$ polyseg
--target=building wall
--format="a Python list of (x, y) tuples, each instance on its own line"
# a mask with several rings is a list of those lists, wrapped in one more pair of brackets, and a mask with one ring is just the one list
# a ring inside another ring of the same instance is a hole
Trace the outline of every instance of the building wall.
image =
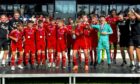
[[(37, 14), (52, 15), (58, 16), (56, 15), (62, 12), (63, 13), (68, 13), (65, 15), (69, 15), (70, 14), (71, 16), (71, 13), (76, 16), (78, 12), (82, 10), (85, 11), (86, 14), (89, 14), (96, 10), (96, 13), (100, 14), (100, 13), (104, 12), (104, 14), (108, 14), (110, 12), (108, 11), (114, 8), (117, 9), (118, 12), (120, 12), (120, 10), (124, 10), (123, 11), (129, 7), (132, 8), (140, 8), (140, 3), (139, 5), (135, 5), (121, 4), (113, 4), (109, 5), (97, 4), (76, 4), (76, 2), (74, 1), (56, 1), (55, 3), (49, 4), (42, 4), (38, 5), (34, 4), (4, 4), (0, 5), (0, 11), (1, 15), (3, 13), (12, 14), (14, 10), (19, 10), (24, 7), (25, 10), (24, 13)], [(65, 16), (64, 14), (63, 16)]]

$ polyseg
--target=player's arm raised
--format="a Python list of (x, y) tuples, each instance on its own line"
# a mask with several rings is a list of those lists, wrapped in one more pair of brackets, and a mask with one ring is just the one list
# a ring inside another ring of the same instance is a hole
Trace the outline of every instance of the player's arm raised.
[(140, 19), (140, 15), (132, 9), (131, 12), (136, 16), (139, 21)]

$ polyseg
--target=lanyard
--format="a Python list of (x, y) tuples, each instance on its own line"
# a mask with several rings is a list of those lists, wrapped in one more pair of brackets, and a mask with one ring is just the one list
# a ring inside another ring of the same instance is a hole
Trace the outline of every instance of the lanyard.
[(20, 31), (16, 30), (16, 38), (19, 38), (19, 32)]
[(51, 34), (54, 29), (55, 29), (53, 25), (51, 25), (49, 29), (50, 31)]
[(33, 32), (32, 28), (31, 30), (30, 28), (28, 33), (30, 36)]
[(42, 32), (43, 28), (39, 27), (38, 30), (40, 35), (42, 35)]
[(101, 24), (100, 28), (101, 32), (105, 29), (104, 28), (105, 24)]
[(58, 33), (59, 35), (63, 35), (65, 31), (64, 32), (64, 28), (60, 29), (58, 29)]

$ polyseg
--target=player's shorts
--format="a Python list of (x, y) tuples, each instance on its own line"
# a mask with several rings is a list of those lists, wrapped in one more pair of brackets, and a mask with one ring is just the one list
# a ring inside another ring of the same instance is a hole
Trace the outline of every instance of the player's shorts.
[(95, 50), (98, 44), (98, 39), (95, 39), (91, 37), (89, 41), (89, 43), (92, 50), (93, 47)]
[(140, 35), (135, 36), (131, 37), (130, 36), (129, 45), (129, 46), (133, 46), (139, 48), (140, 48)]
[(129, 36), (120, 36), (120, 42), (119, 43), (120, 47), (128, 47), (129, 45)]
[(67, 51), (66, 50), (66, 43), (64, 39), (60, 39), (62, 40), (57, 40), (57, 52)]
[(117, 44), (118, 40), (118, 38), (117, 34), (113, 34), (109, 36), (109, 39), (110, 43)]
[(80, 39), (76, 39), (73, 46), (73, 50), (79, 50), (80, 48), (81, 40)]
[(8, 40), (6, 39), (0, 39), (0, 49), (7, 50), (8, 50)]
[(43, 42), (38, 43), (37, 41), (36, 46), (37, 51), (38, 50), (45, 51), (46, 45), (45, 44), (47, 43)]
[(11, 51), (15, 51), (18, 50), (19, 51), (23, 51), (23, 49), (22, 44), (17, 44), (11, 43), (10, 48), (11, 46)]
[(30, 53), (30, 52), (34, 54), (36, 52), (35, 45), (36, 44), (27, 44), (29, 45), (25, 45), (25, 53)]
[(85, 49), (89, 49), (89, 47), (90, 49), (89, 38), (82, 38), (80, 39), (76, 39), (73, 47), (74, 50)]
[(50, 49), (56, 49), (56, 39), (54, 38), (49, 39), (51, 38), (47, 39), (47, 48)]

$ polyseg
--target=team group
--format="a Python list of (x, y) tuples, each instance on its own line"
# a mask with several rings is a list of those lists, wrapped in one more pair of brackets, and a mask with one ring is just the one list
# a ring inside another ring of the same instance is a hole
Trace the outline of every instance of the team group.
[[(124, 13), (117, 14), (116, 10), (114, 9), (113, 8), (110, 15), (106, 16), (103, 15), (99, 16), (97, 14), (93, 14), (89, 17), (86, 15), (79, 16), (75, 21), (71, 18), (69, 18), (67, 22), (63, 19), (59, 18), (55, 19), (51, 17), (45, 17), (41, 15), (38, 17), (31, 17), (28, 21), (27, 19), (26, 21), (24, 17), (20, 18), (20, 13), (18, 12), (14, 12), (14, 14), (13, 18), (8, 18), (8, 16), (4, 14), (1, 15), (0, 20), (0, 44), (1, 50), (4, 50), (4, 52), (2, 60), (2, 66), (6, 66), (6, 60), (9, 53), (11, 53), (10, 57), (11, 61), (10, 62), (11, 70), (15, 70), (16, 68), (16, 64), (19, 69), (28, 68), (36, 69), (36, 68), (40, 69), (44, 67), (46, 67), (46, 60), (48, 60), (48, 64), (47, 62), (48, 67), (54, 67), (59, 68), (61, 65), (64, 70), (67, 67), (67, 62), (68, 66), (72, 61), (73, 65), (73, 70), (78, 70), (78, 63), (82, 63), (81, 50), (83, 50), (85, 59), (85, 64), (84, 68), (87, 72), (89, 70), (89, 61), (91, 61), (90, 64), (96, 67), (96, 65), (102, 63), (100, 62), (104, 62), (104, 58), (105, 52), (106, 50), (107, 58), (108, 68), (111, 68), (111, 62), (116, 63), (117, 45), (119, 41), (119, 44), (122, 57), (122, 62), (121, 66), (123, 66), (127, 64), (125, 56), (126, 56), (125, 51), (126, 48), (130, 58), (130, 66), (132, 71), (137, 70), (135, 71), (140, 72), (140, 16), (138, 12), (134, 10), (133, 9), (128, 12), (128, 14), (122, 14)], [(134, 50), (136, 50), (137, 60), (137, 62), (134, 62)], [(110, 46), (112, 46), (113, 44), (113, 52), (111, 51)], [(61, 54), (62, 56), (62, 65), (61, 62)], [(71, 49), (72, 51), (72, 55), (70, 55)], [(18, 59), (16, 63), (16, 55)], [(68, 62), (67, 61), (67, 57), (66, 56), (68, 56)], [(37, 67), (36, 64), (36, 60), (37, 62)], [(23, 65), (24, 62), (25, 68)], [(118, 31), (119, 29), (119, 33), (118, 35)], [(93, 52), (94, 50), (94, 54), (93, 56)], [(66, 54), (67, 51), (67, 55)]]

